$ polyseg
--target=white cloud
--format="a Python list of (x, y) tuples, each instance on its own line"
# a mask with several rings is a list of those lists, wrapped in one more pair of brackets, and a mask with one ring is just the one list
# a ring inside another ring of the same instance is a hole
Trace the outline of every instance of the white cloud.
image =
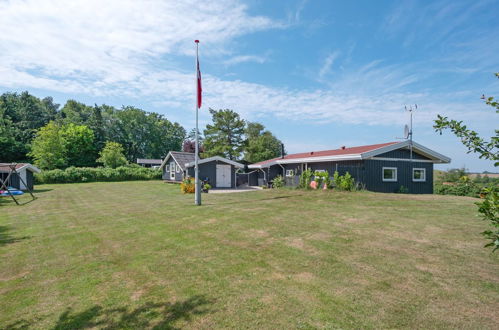
[(325, 75), (331, 72), (331, 69), (334, 62), (338, 57), (341, 54), (337, 51), (334, 52), (330, 54), (326, 57), (322, 66), (318, 73), (319, 77), (319, 78), (323, 78)]
[[(146, 98), (151, 104), (162, 104), (168, 109), (193, 109), (194, 79), (193, 74), (182, 71), (175, 61), (179, 56), (192, 55), (194, 39), (200, 39), (205, 50), (211, 49), (219, 54), (231, 54), (226, 45), (241, 35), (273, 28), (283, 28), (282, 24), (265, 17), (249, 15), (246, 7), (235, 0), (224, 0), (215, 2), (185, 1), (97, 1), (93, 0), (55, 1), (26, 0), (17, 2), (0, 2), (0, 86), (44, 89), (71, 94)], [(337, 78), (325, 87), (311, 90), (301, 90), (219, 78), (203, 72), (204, 105), (216, 108), (233, 108), (245, 118), (253, 119), (267, 116), (299, 121), (312, 121), (316, 123), (345, 123), (379, 125), (403, 124), (407, 120), (402, 114), (403, 105), (417, 103), (421, 106), (417, 119), (429, 123), (438, 113), (463, 115), (467, 118), (479, 117), (469, 104), (441, 101), (433, 94), (402, 92), (404, 88), (422, 79), (424, 74), (411, 66), (383, 65), (383, 61), (377, 60)], [(258, 55), (238, 55), (227, 60), (228, 65), (250, 61), (262, 63), (267, 57)], [(330, 71), (340, 52), (333, 52), (325, 60), (319, 75), (325, 75)]]
[(224, 61), (225, 66), (230, 66), (242, 63), (248, 62), (265, 63), (267, 60), (266, 56), (250, 55), (238, 55), (240, 56), (235, 56), (228, 59), (228, 60)]

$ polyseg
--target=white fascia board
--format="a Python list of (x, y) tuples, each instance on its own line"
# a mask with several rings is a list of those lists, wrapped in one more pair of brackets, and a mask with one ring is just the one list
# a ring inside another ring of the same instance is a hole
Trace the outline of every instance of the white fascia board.
[(360, 154), (350, 154), (346, 155), (330, 156), (315, 157), (311, 157), (291, 159), (287, 159), (277, 160), (276, 163), (278, 164), (282, 164), (305, 163), (324, 162), (331, 161), (335, 161), (356, 160), (360, 160), (362, 159)]
[(163, 169), (164, 167), (167, 163), (170, 157), (174, 159), (174, 160), (178, 165), (178, 163), (175, 159), (171, 153), (172, 152), (169, 152), (163, 161), (160, 167), (159, 168), (159, 169)]
[(29, 164), (25, 164), (25, 165), (15, 170), (17, 171), (21, 171), (25, 169), (30, 170), (32, 172), (36, 173), (40, 173), (41, 171), (40, 169), (33, 165)]
[[(224, 162), (235, 166), (236, 167), (240, 168), (244, 168), (244, 165), (240, 163), (234, 161), (218, 156), (214, 156), (209, 158), (203, 159), (198, 161), (198, 164), (201, 164), (216, 160)], [(184, 164), (187, 167), (191, 167), (195, 165), (196, 164), (192, 162)]]
[[(430, 158), (431, 158), (434, 163), (450, 163), (451, 159), (441, 154), (423, 146), (413, 141), (412, 143), (413, 147), (413, 150), (417, 151), (421, 154)], [(362, 159), (371, 159), (377, 155), (381, 154), (402, 148), (410, 146), (410, 141), (406, 140), (399, 143), (397, 143), (384, 147), (367, 152), (362, 154)]]

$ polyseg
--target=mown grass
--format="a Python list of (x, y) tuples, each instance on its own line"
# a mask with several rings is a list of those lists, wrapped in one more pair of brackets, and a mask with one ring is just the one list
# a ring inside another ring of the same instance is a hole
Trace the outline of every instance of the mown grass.
[(485, 223), (477, 219), (474, 199), (463, 197), (424, 195), (407, 195), (286, 190), (203, 195), (203, 207), (193, 206), (193, 195), (180, 195), (178, 186), (152, 182), (93, 183), (38, 186), (38, 199), (19, 207), (4, 198), (0, 206), (0, 328), (51, 328), (55, 329), (102, 328), (442, 328), (496, 328), (499, 323), (499, 255), (483, 248), (485, 241), (479, 234), (485, 227)]

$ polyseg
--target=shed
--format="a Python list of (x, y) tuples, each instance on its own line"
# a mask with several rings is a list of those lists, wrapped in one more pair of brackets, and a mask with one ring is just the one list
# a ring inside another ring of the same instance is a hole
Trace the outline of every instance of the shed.
[[(198, 160), (199, 170), (199, 175), (200, 179), (206, 181), (214, 188), (236, 188), (236, 173), (239, 169), (243, 169), (245, 165), (219, 156), (215, 156), (204, 159)], [(187, 174), (193, 178), (195, 174), (194, 167), (194, 161), (193, 161), (186, 164)]]
[(159, 168), (161, 165), (163, 160), (161, 159), (144, 159), (138, 158), (136, 161), (137, 164), (143, 167), (150, 168)]
[[(6, 184), (17, 189), (24, 190), (28, 188), (33, 191), (34, 185), (34, 173), (38, 173), (42, 171), (35, 166), (28, 163), (19, 163), (15, 165), (15, 167), (17, 173), (13, 173)], [(10, 167), (2, 164), (0, 167), (0, 178), (2, 178), (2, 181), (6, 180), (8, 176), (11, 171)], [(22, 181), (26, 183), (27, 187), (24, 185)], [(22, 178), (22, 180), (19, 179)]]

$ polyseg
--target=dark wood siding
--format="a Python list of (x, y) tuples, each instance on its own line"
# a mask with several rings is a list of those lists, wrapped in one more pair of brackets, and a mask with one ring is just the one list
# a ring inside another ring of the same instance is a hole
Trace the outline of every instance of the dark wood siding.
[(33, 190), (34, 186), (34, 179), (33, 172), (29, 171), (26, 171), (26, 183), (29, 189), (32, 190)]
[[(205, 163), (199, 165), (199, 176), (201, 180), (207, 180), (212, 187), (216, 189), (216, 165), (218, 164), (231, 165), (231, 187), (234, 188), (236, 187), (235, 173), (237, 169), (234, 165), (228, 164), (224, 162), (216, 160)], [(188, 167), (188, 175), (194, 178), (195, 174), (194, 167)]]
[[(433, 164), (428, 162), (408, 161), (393, 161), (365, 160), (365, 176), (363, 182), (365, 185), (367, 190), (381, 192), (395, 192), (399, 191), (401, 186), (407, 188), (409, 193), (420, 194), (429, 194), (433, 193)], [(397, 182), (387, 182), (382, 180), (382, 167), (393, 167), (397, 168)], [(426, 168), (426, 182), (413, 182), (412, 177), (412, 168)]]
[[(18, 174), (14, 173), (10, 176), (8, 183), (7, 181), (5, 185), (13, 187), (17, 189), (20, 189), (20, 180)], [(2, 179), (2, 181), (6, 180), (6, 177), (7, 179), (9, 173), (0, 173), (0, 175)]]
[(183, 179), (183, 172), (181, 168), (180, 169), (179, 173), (177, 173), (176, 168), (179, 165), (171, 158), (170, 158), (167, 163), (168, 167), (168, 170), (166, 170), (166, 167), (167, 166), (163, 167), (163, 172), (162, 179), (165, 180), (172, 181), (170, 177), (170, 166), (172, 162), (175, 164), (175, 170), (174, 168), (175, 178), (174, 182), (175, 181), (181, 182)]

